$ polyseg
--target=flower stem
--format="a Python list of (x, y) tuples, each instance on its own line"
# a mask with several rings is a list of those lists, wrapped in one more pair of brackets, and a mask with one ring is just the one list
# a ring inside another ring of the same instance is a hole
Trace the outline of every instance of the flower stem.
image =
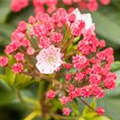
[(79, 98), (82, 102), (92, 110), (95, 112), (98, 112), (92, 107), (85, 101), (81, 98)]

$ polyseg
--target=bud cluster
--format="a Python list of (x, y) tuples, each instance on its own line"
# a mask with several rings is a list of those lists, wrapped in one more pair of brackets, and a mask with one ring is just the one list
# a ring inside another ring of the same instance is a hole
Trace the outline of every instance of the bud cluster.
[[(11, 39), (11, 43), (5, 47), (5, 51), (6, 55), (10, 55), (14, 56), (14, 64), (9, 64), (9, 58), (2, 56), (0, 58), (0, 66), (7, 66), (12, 69), (15, 73), (19, 73), (28, 74), (34, 77), (43, 78), (41, 79), (47, 80), (53, 84), (54, 84), (52, 88), (47, 93), (47, 98), (52, 99), (57, 96), (59, 100), (65, 107), (76, 98), (82, 97), (85, 98), (91, 98), (93, 97), (100, 98), (104, 97), (105, 93), (105, 89), (114, 89), (116, 81), (116, 74), (111, 72), (110, 69), (111, 65), (114, 61), (113, 50), (112, 48), (105, 48), (105, 40), (99, 40), (96, 36), (95, 31), (95, 25), (92, 21), (91, 14), (81, 14), (77, 8), (72, 13), (68, 13), (65, 9), (61, 8), (51, 15), (51, 16), (45, 13), (37, 14), (35, 17), (31, 16), (28, 21), (29, 22), (21, 21), (18, 25), (17, 29), (12, 33)], [(67, 106), (63, 110), (64, 115), (69, 115), (71, 110)], [(99, 109), (98, 111), (104, 111)]]

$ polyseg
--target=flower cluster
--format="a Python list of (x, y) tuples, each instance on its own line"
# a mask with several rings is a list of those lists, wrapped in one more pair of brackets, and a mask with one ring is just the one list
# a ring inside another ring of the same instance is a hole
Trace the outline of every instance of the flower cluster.
[[(91, 14), (81, 14), (77, 8), (73, 12), (69, 13), (64, 9), (60, 8), (54, 13), (50, 17), (48, 14), (44, 13), (37, 14), (35, 17), (31, 16), (28, 21), (29, 22), (21, 21), (18, 25), (17, 29), (12, 33), (11, 39), (11, 43), (7, 46), (6, 45), (5, 51), (6, 55), (13, 55), (15, 61), (13, 65), (9, 64), (8, 59), (2, 56), (0, 58), (0, 66), (8, 66), (16, 73), (21, 73), (28, 74), (34, 77), (38, 76), (45, 80), (51, 81), (54, 85), (51, 89), (47, 94), (47, 98), (52, 99), (57, 96), (60, 102), (66, 107), (62, 110), (65, 115), (69, 115), (71, 111), (69, 107), (67, 105), (76, 98), (88, 98), (93, 97), (100, 98), (104, 97), (105, 93), (105, 89), (114, 89), (116, 81), (116, 74), (111, 72), (110, 69), (111, 63), (114, 63), (113, 48), (108, 48), (104, 49), (105, 45), (105, 40), (99, 40), (96, 36), (94, 31), (95, 29), (95, 25), (92, 21)], [(103, 109), (97, 109), (98, 113), (101, 114), (103, 113)]]
[[(69, 8), (70, 11), (74, 9), (73, 6), (73, 5), (77, 5), (77, 7), (78, 7), (82, 10), (88, 9), (89, 11), (93, 12), (97, 10), (99, 6), (99, 4), (106, 5), (107, 5), (112, 1), (110, 0), (33, 0), (32, 3), (35, 8), (35, 13), (37, 14), (39, 12), (45, 12), (45, 6), (47, 6), (47, 12), (50, 13), (54, 12), (57, 9), (55, 8), (62, 7), (63, 5), (63, 4), (70, 7)], [(15, 12), (22, 11), (20, 10), (28, 6), (28, 4), (32, 4), (28, 1), (30, 0), (12, 0), (11, 5), (12, 10)]]

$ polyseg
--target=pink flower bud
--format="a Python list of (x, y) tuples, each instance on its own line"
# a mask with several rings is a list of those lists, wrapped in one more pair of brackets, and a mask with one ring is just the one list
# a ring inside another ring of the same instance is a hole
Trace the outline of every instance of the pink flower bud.
[(64, 96), (59, 99), (61, 103), (61, 104), (66, 105), (68, 102), (69, 101), (67, 97)]
[(14, 56), (17, 62), (23, 61), (24, 59), (24, 54), (20, 52), (19, 52)]
[(28, 22), (31, 24), (35, 23), (36, 20), (35, 19), (33, 16), (30, 16)]
[(47, 97), (48, 99), (52, 99), (56, 96), (56, 92), (52, 90), (49, 90), (47, 93)]
[(99, 115), (103, 115), (105, 111), (103, 108), (99, 107), (98, 109), (97, 107), (97, 112)]
[(25, 32), (27, 29), (27, 23), (24, 21), (20, 21), (19, 25), (18, 23), (18, 28), (21, 32)]
[(100, 0), (101, 4), (106, 5), (107, 5), (112, 1), (110, 0)]
[(28, 55), (32, 55), (36, 52), (35, 51), (33, 47), (28, 47), (27, 49), (27, 53)]
[(99, 47), (101, 48), (105, 47), (106, 44), (104, 40), (100, 40), (99, 43)]
[(21, 73), (23, 70), (23, 65), (20, 63), (15, 63), (12, 67), (13, 72), (17, 73)]
[(66, 76), (65, 77), (68, 82), (72, 77), (72, 75), (70, 74), (66, 74)]
[(4, 67), (8, 65), (8, 58), (3, 56), (0, 56), (0, 66)]
[(69, 116), (70, 112), (71, 112), (70, 108), (66, 107), (67, 108), (63, 108), (63, 114), (67, 116)]

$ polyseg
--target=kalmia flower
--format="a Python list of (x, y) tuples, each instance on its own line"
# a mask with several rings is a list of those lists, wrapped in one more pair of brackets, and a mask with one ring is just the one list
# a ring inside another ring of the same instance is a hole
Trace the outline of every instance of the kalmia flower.
[(33, 55), (35, 53), (35, 49), (32, 47), (28, 47), (27, 50), (27, 54), (29, 55)]
[(22, 9), (28, 6), (29, 2), (29, 0), (12, 0), (11, 3), (11, 7), (12, 11), (17, 12), (21, 11)]
[(82, 55), (77, 55), (73, 57), (73, 65), (75, 68), (79, 70), (80, 69), (87, 67), (89, 63), (88, 59), (84, 56)]
[(99, 107), (98, 109), (97, 107), (97, 112), (99, 115), (103, 115), (105, 111), (103, 108)]
[(14, 56), (16, 60), (17, 61), (19, 62), (24, 60), (24, 54), (19, 52)]
[(37, 60), (36, 66), (41, 73), (50, 74), (51, 74), (59, 68), (62, 63), (63, 62), (61, 58), (62, 58), (62, 54), (60, 53), (60, 49), (53, 46), (49, 46), (49, 48), (41, 50), (37, 56), (36, 58)]
[(3, 56), (0, 56), (0, 66), (2, 66), (3, 67), (8, 65), (8, 58)]
[[(43, 12), (48, 11), (46, 12), (51, 13), (55, 12), (55, 11), (58, 7), (62, 7), (63, 3), (64, 5), (69, 7), (69, 11), (73, 10), (75, 8), (70, 6), (74, 6), (74, 5), (80, 8), (80, 10), (86, 10), (86, 9), (92, 12), (93, 12), (97, 11), (100, 5), (110, 5), (108, 4), (112, 1), (110, 0), (32, 0), (32, 2), (30, 1), (33, 5), (34, 6), (34, 10), (35, 14), (40, 13), (38, 12)], [(29, 0), (12, 0), (11, 5), (12, 11), (17, 12), (21, 11), (21, 10), (29, 5)], [(45, 7), (46, 5), (46, 9), (45, 11)]]
[(64, 96), (60, 98), (61, 105), (62, 103), (64, 105), (68, 103), (69, 99), (66, 97)]
[(49, 99), (53, 99), (55, 97), (56, 93), (55, 91), (51, 90), (50, 89), (47, 93), (47, 98)]
[(16, 73), (21, 73), (23, 70), (23, 65), (20, 63), (16, 63), (12, 66), (12, 70)]
[[(12, 34), (11, 39), (11, 43), (5, 47), (5, 53), (8, 55), (12, 55), (14, 60), (13, 64), (9, 66), (13, 71), (18, 74), (20, 73), (29, 75), (36, 79), (36, 78), (45, 80), (51, 84), (48, 91), (46, 95), (48, 99), (58, 98), (61, 104), (66, 107), (62, 110), (64, 115), (69, 115), (71, 111), (69, 105), (74, 99), (79, 98), (91, 98), (95, 97), (99, 99), (104, 97), (106, 89), (114, 89), (116, 84), (116, 74), (110, 71), (111, 64), (114, 62), (114, 58), (113, 54), (114, 52), (112, 48), (105, 48), (105, 40), (99, 40), (96, 35), (94, 31), (95, 29), (95, 25), (92, 21), (91, 14), (81, 14), (78, 9), (76, 9), (70, 13), (65, 10), (66, 9), (61, 8), (51, 15), (51, 16), (45, 13), (39, 13), (35, 16), (30, 16), (28, 23), (23, 21), (19, 23), (17, 28)], [(8, 65), (8, 59), (2, 56), (0, 59), (0, 66), (4, 66)], [(102, 114), (104, 110), (98, 109), (98, 114)], [(42, 2), (38, 4), (44, 4), (44, 1), (40, 1)], [(57, 4), (51, 2), (51, 4)]]
[(69, 116), (70, 112), (71, 112), (70, 108), (66, 107), (67, 108), (63, 108), (63, 114), (67, 116)]

